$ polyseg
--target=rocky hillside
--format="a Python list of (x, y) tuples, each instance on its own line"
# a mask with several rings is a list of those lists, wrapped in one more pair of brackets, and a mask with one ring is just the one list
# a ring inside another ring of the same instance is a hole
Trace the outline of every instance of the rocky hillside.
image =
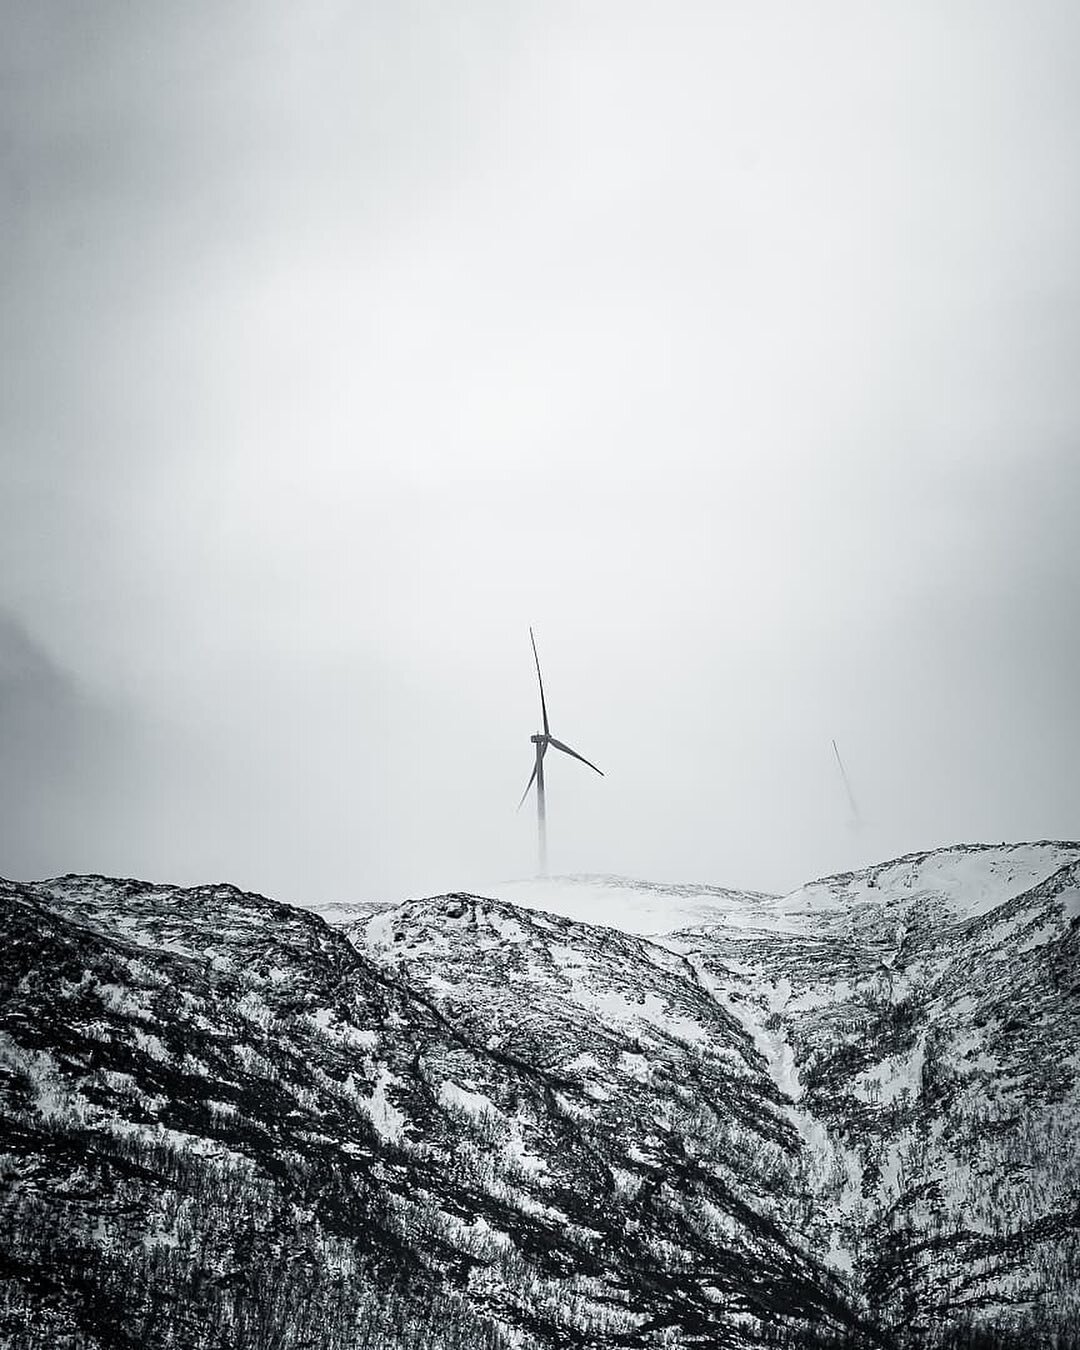
[(1021, 1344), (1074, 1343), (1080, 1319), (1080, 852), (1073, 846), (1043, 845), (1025, 849), (958, 849), (911, 857), (856, 875), (833, 878), (785, 898), (782, 907), (795, 932), (736, 937), (719, 927), (685, 932), (669, 939), (749, 1030), (791, 1103), (790, 1112), (818, 1166), (814, 1188), (829, 1214), (833, 1258), (854, 1275), (866, 1305), (888, 1325), (1013, 1327)]
[(0, 968), (0, 1344), (13, 1347), (337, 1347), (924, 1346), (1080, 1345), (1080, 1109), (1080, 846), (947, 849), (820, 882), (782, 899), (693, 887), (691, 927), (649, 938), (490, 898), (446, 895), (381, 911), (340, 910), (344, 925), (227, 887), (177, 888), (83, 876), (0, 888), (5, 940)]

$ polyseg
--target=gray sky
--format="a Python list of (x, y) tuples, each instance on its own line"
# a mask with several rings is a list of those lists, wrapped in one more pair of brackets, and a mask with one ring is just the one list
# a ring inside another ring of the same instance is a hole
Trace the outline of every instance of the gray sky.
[[(607, 778), (549, 755), (552, 867), (785, 890), (813, 875), (936, 843), (1080, 835), (1080, 243), (1080, 15), (1074, 3), (402, 3), (9, 3), (0, 48), (0, 608), (0, 872), (17, 877), (84, 869), (181, 881), (226, 879), (295, 900), (390, 897), (530, 872), (535, 857), (532, 811), (515, 814), (539, 718), (527, 628), (536, 626), (555, 733), (598, 762)], [(864, 820), (854, 831), (829, 741), (838, 739)]]

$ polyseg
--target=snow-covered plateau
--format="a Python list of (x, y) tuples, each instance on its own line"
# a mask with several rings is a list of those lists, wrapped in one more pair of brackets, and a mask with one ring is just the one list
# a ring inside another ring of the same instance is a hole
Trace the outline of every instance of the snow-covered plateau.
[(1080, 1332), (1080, 844), (1046, 843), (944, 848), (811, 883), (786, 896), (595, 877), (512, 882), (485, 896), (457, 893), (403, 903), (299, 909), (219, 884), (191, 889), (89, 876), (0, 885), (4, 939), (0, 964), (0, 1346), (377, 1350), (639, 1346), (1076, 1347)]

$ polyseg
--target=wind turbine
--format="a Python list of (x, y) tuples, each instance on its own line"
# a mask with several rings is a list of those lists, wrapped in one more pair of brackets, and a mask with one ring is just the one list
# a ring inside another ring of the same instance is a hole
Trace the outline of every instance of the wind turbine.
[(546, 877), (547, 870), (546, 805), (543, 760), (549, 746), (563, 752), (585, 764), (603, 777), (603, 772), (583, 756), (551, 735), (550, 731), (539, 661), (533, 631), (530, 626), (530, 637), (539, 685), (543, 727), (543, 731), (529, 737), (535, 748), (535, 761), (532, 773), (517, 809), (523, 805), (535, 780), (537, 802), (538, 830), (539, 874)]

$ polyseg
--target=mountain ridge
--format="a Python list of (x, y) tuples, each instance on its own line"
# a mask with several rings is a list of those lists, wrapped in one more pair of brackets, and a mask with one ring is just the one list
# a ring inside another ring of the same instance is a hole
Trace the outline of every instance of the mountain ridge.
[[(452, 893), (373, 910), (344, 925), (227, 885), (183, 888), (73, 874), (40, 883), (0, 883), (8, 942), (0, 968), (0, 1099), (3, 1103), (0, 1332), (11, 1345), (422, 1347), (872, 1345), (901, 1347), (1078, 1343), (1080, 1172), (1075, 1142), (1080, 1064), (1080, 845), (1045, 842), (932, 850), (818, 881), (781, 898), (708, 887), (735, 917), (649, 937), (486, 896)], [(82, 1253), (78, 1277), (64, 1274), (64, 1242)]]

